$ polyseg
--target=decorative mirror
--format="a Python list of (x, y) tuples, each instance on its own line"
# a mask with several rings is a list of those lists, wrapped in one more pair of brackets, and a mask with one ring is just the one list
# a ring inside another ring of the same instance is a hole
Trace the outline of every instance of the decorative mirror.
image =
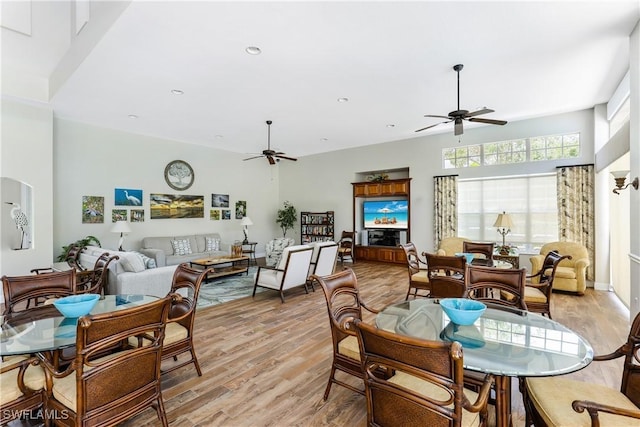
[(194, 183), (194, 173), (192, 168), (187, 162), (180, 160), (174, 160), (165, 167), (164, 175), (166, 183), (172, 188), (180, 191), (188, 189)]
[(23, 250), (32, 248), (34, 239), (33, 232), (33, 190), (31, 186), (22, 182), (9, 178), (4, 177), (0, 178), (1, 192), (1, 223), (2, 247), (17, 250)]

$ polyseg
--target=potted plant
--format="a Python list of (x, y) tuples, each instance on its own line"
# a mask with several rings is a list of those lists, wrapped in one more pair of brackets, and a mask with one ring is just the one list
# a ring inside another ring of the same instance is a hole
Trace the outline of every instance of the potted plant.
[(68, 245), (62, 247), (63, 251), (56, 260), (59, 261), (64, 261), (67, 259), (69, 250), (73, 245), (83, 248), (90, 245), (93, 241), (97, 246), (101, 247), (101, 244), (98, 238), (89, 235), (84, 238), (71, 243)]
[(294, 227), (294, 224), (297, 220), (297, 212), (294, 206), (289, 202), (285, 200), (283, 208), (278, 210), (278, 214), (276, 222), (281, 228), (283, 232), (283, 237), (286, 237), (286, 232)]

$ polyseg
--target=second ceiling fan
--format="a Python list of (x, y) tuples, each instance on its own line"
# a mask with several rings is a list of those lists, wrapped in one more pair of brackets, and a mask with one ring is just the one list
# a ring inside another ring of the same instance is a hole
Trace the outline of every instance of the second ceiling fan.
[(288, 160), (297, 161), (297, 159), (292, 157), (284, 156), (285, 153), (276, 151), (271, 149), (270, 144), (270, 127), (272, 123), (272, 120), (267, 120), (266, 123), (268, 126), (268, 146), (266, 150), (263, 150), (261, 154), (251, 157), (243, 159), (244, 161), (258, 158), (262, 157), (266, 157), (270, 165), (275, 165), (276, 160), (284, 159)]
[(454, 132), (455, 136), (463, 134), (463, 119), (472, 122), (484, 123), (498, 125), (504, 125), (508, 122), (503, 120), (490, 119), (475, 117), (477, 116), (494, 112), (494, 110), (486, 108), (471, 112), (460, 109), (460, 72), (463, 68), (463, 64), (458, 64), (453, 67), (453, 70), (457, 72), (457, 110), (450, 112), (447, 116), (437, 115), (426, 115), (423, 117), (429, 117), (447, 119), (447, 120), (419, 129), (414, 132), (419, 132), (446, 123), (454, 122)]

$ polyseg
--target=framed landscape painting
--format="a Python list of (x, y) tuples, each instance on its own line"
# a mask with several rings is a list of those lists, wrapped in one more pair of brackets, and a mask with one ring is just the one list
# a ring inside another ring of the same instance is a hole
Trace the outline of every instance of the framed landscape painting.
[(168, 219), (191, 218), (204, 218), (204, 196), (200, 195), (182, 195), (160, 194), (150, 194), (150, 219)]

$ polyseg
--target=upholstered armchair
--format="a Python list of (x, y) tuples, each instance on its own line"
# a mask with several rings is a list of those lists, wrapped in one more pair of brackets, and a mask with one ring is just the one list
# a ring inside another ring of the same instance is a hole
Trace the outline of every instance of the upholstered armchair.
[(463, 242), (472, 240), (464, 237), (446, 237), (442, 239), (436, 252), (436, 255), (443, 256), (453, 256), (457, 253), (463, 252)]
[(270, 241), (266, 244), (265, 253), (265, 261), (266, 265), (272, 267), (277, 265), (282, 255), (283, 250), (287, 247), (294, 245), (294, 239), (282, 237), (283, 238), (276, 238)]
[[(557, 267), (553, 284), (553, 289), (572, 292), (582, 295), (586, 288), (586, 269), (590, 264), (589, 255), (586, 247), (579, 243), (573, 242), (551, 242), (542, 246), (539, 255), (532, 256), (530, 259), (533, 273), (541, 270), (546, 255), (553, 250), (557, 251), (561, 255), (570, 255), (571, 259), (567, 258), (562, 260)], [(536, 283), (534, 278), (531, 282)]]

